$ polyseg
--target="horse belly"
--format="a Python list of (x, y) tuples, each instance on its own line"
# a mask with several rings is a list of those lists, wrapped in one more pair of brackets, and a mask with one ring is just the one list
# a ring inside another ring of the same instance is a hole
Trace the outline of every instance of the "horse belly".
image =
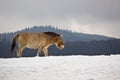
[(36, 49), (39, 47), (37, 44), (27, 44), (26, 46), (27, 48)]

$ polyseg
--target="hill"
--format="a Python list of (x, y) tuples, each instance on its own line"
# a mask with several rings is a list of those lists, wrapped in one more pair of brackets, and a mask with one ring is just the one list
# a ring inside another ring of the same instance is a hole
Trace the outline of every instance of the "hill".
[(54, 27), (50, 26), (34, 26), (31, 28), (26, 28), (20, 31), (17, 31), (13, 33), (14, 32), (8, 33), (6, 33), (0, 34), (0, 39), (6, 38), (6, 39), (11, 41), (13, 39), (13, 35), (14, 36), (19, 33), (22, 32), (33, 32), (37, 33), (50, 31), (55, 32), (56, 32), (63, 35), (63, 38), (64, 42), (69, 41), (90, 41), (95, 40), (99, 41), (100, 40), (104, 40), (111, 39), (111, 37), (109, 37), (101, 35), (86, 34), (82, 33), (74, 32), (72, 32), (68, 30), (64, 30), (56, 28), (53, 26)]
[[(0, 56), (1, 58), (6, 57), (10, 57), (10, 48), (13, 37), (17, 34), (21, 32), (33, 32), (38, 33), (46, 31), (51, 31), (56, 32), (63, 35), (63, 38), (65, 47), (63, 51), (58, 50), (55, 46), (56, 45), (51, 46), (49, 49), (49, 55), (55, 55), (53, 56), (60, 55), (105, 55), (116, 54), (120, 54), (120, 39), (117, 39), (113, 38), (100, 35), (96, 35), (86, 34), (82, 33), (72, 32), (68, 30), (64, 30), (60, 29), (50, 26), (35, 26), (31, 28), (27, 28), (20, 31), (17, 31), (13, 33), (12, 32), (10, 33), (6, 33), (0, 34), (0, 53), (1, 51)], [(30, 57), (35, 56), (36, 56), (37, 50), (25, 49), (22, 56)], [(14, 53), (16, 53), (15, 50)], [(42, 55), (43, 57), (43, 54)]]

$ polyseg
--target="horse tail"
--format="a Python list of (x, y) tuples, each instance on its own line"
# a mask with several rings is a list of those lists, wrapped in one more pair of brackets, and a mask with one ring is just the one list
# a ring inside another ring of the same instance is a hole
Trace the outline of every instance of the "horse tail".
[(13, 51), (15, 47), (17, 39), (18, 39), (19, 35), (16, 35), (13, 39), (11, 46), (11, 58), (13, 55)]

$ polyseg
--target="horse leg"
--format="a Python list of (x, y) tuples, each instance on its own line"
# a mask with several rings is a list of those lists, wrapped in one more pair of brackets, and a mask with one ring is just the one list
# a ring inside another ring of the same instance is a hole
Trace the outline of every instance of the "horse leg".
[(42, 51), (41, 47), (40, 49), (39, 47), (37, 54), (37, 56), (41, 56), (40, 55)]
[(24, 48), (23, 46), (19, 46), (17, 50), (17, 55), (18, 59), (20, 56), (21, 58), (22, 52)]
[(45, 56), (48, 56), (48, 49), (46, 48), (43, 49)]

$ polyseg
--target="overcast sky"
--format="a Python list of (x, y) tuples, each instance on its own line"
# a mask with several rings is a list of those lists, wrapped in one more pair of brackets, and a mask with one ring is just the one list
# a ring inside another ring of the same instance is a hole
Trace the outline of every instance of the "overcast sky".
[(40, 25), (51, 25), (56, 26), (63, 29), (68, 29), (74, 31), (86, 33), (97, 34), (105, 35), (109, 36), (116, 37), (120, 38), (120, 0), (0, 0), (0, 32), (10, 32), (23, 29), (27, 27), (31, 27), (35, 25), (39, 26)]

